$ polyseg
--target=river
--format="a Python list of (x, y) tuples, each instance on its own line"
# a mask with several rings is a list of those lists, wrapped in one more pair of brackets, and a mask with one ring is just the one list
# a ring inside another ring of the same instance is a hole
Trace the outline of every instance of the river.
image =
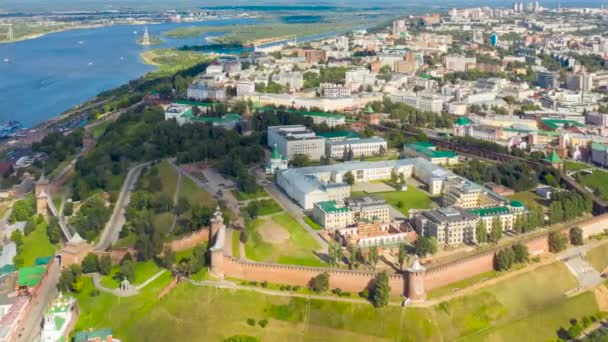
[[(143, 50), (161, 47), (177, 47), (185, 45), (208, 44), (206, 37), (217, 33), (191, 38), (181, 38), (175, 39), (163, 37), (164, 44), (146, 48), (135, 43), (145, 28), (140, 25), (123, 25), (88, 29), (81, 29), (52, 33), (39, 38), (0, 45), (0, 122), (11, 120), (19, 120), (25, 127), (30, 127), (60, 114), (66, 110), (91, 98), (103, 91), (119, 86), (148, 72), (153, 71), (155, 67), (143, 63), (139, 55)], [(254, 19), (222, 19), (197, 23), (169, 23), (148, 25), (149, 35), (158, 36), (163, 32), (182, 26), (225, 25), (252, 25), (262, 21)], [(8, 63), (3, 60), (8, 59)]]

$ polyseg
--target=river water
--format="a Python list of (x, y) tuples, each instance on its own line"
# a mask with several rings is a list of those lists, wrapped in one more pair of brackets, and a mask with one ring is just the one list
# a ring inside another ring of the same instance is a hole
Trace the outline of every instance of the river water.
[[(184, 38), (174, 39), (163, 37), (164, 43), (153, 47), (142, 47), (135, 42), (143, 32), (144, 26), (128, 25), (88, 29), (81, 29), (54, 33), (35, 39), (0, 45), (0, 123), (10, 120), (19, 120), (25, 127), (30, 127), (60, 114), (66, 110), (93, 97), (101, 92), (121, 85), (146, 73), (154, 70), (154, 67), (143, 63), (139, 55), (143, 50), (161, 47), (177, 47), (185, 45), (207, 44), (206, 35), (193, 38)], [(182, 26), (227, 25), (252, 25), (261, 22), (255, 19), (225, 19), (198, 23), (171, 23), (148, 25), (150, 35), (159, 36), (163, 32)]]

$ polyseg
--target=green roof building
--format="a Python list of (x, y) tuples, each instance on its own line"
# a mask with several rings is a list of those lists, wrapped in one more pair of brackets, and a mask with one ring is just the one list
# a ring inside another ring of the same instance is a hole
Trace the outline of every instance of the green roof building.
[(550, 155), (543, 159), (546, 163), (547, 163), (551, 165), (553, 167), (557, 169), (561, 169), (562, 167), (562, 160), (559, 156), (555, 151), (552, 151)]
[(466, 118), (468, 117), (460, 116), (454, 122), (455, 125), (459, 126), (463, 126), (470, 125), (471, 123), (470, 119)]
[(354, 132), (350, 131), (329, 131), (331, 132), (327, 132), (317, 133), (317, 135), (331, 141), (338, 141), (348, 139), (354, 139), (359, 137), (359, 135)]
[(427, 142), (418, 142), (410, 144), (404, 146), (404, 152), (409, 155), (416, 157), (422, 157), (430, 161), (436, 165), (452, 165), (458, 163), (458, 156), (455, 152), (451, 151), (438, 151), (433, 143)]

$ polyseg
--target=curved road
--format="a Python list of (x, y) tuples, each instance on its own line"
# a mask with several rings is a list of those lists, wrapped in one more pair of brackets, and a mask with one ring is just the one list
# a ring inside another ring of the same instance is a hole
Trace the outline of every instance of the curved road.
[(144, 167), (148, 166), (152, 162), (147, 162), (135, 166), (129, 170), (120, 192), (119, 197), (115, 205), (111, 216), (105, 226), (98, 243), (95, 247), (95, 251), (105, 251), (112, 244), (116, 242), (119, 238), (119, 233), (126, 221), (125, 214), (125, 207), (129, 204), (130, 194), (133, 189), (136, 182)]

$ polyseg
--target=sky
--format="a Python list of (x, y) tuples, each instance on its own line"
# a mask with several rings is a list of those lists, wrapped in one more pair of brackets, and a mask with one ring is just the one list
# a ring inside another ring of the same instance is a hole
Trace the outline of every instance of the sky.
[[(0, 11), (11, 12), (67, 11), (74, 10), (99, 10), (124, 9), (128, 8), (158, 10), (194, 8), (199, 7), (211, 7), (220, 4), (225, 6), (262, 5), (280, 5), (284, 6), (293, 5), (319, 5), (345, 7), (368, 7), (372, 4), (377, 7), (399, 7), (404, 8), (429, 6), (429, 10), (442, 8), (479, 6), (511, 7), (512, 0), (376, 0), (371, 2), (367, 0), (257, 0), (224, 0), (220, 2), (216, 0), (94, 0), (0, 0)], [(608, 5), (608, 0), (560, 0), (562, 7), (575, 6), (599, 7), (603, 1)], [(556, 7), (558, 0), (540, 0), (541, 5), (547, 7)]]

